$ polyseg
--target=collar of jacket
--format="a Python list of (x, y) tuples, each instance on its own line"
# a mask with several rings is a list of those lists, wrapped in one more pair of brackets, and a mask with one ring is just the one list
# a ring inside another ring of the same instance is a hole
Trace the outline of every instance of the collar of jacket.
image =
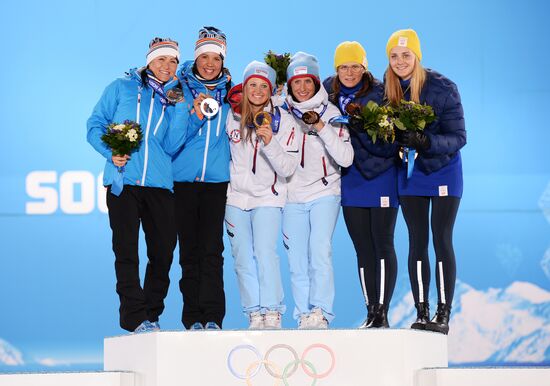
[[(185, 61), (176, 72), (177, 76), (183, 83), (187, 83), (189, 87), (199, 92), (205, 91), (207, 92), (212, 90), (207, 88), (205, 84), (198, 79), (195, 75), (192, 70), (194, 61)], [(225, 91), (228, 78), (226, 74), (223, 74), (218, 83), (214, 89), (218, 90), (222, 90), (222, 97), (226, 96), (225, 95)]]
[(321, 83), (319, 90), (313, 97), (306, 101), (302, 102), (297, 102), (289, 95), (285, 98), (288, 105), (297, 109), (303, 112), (317, 109), (328, 103), (328, 94), (326, 90)]

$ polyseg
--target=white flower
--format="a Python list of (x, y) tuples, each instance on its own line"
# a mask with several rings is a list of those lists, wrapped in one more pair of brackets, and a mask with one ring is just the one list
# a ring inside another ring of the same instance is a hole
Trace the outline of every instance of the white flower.
[(130, 129), (127, 133), (126, 135), (130, 142), (135, 142), (137, 140), (138, 136), (138, 135), (135, 129)]
[(111, 129), (114, 131), (122, 131), (125, 127), (125, 125), (123, 124), (118, 124)]
[(383, 115), (380, 120), (379, 122), (379, 126), (381, 127), (385, 127), (390, 126), (390, 122), (388, 121), (388, 117), (387, 115)]

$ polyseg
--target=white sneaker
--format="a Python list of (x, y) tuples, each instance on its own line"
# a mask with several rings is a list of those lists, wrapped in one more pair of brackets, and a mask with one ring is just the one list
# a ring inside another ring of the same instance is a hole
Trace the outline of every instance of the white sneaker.
[(319, 308), (314, 308), (311, 312), (308, 317), (308, 322), (309, 328), (316, 329), (328, 329), (328, 321), (324, 316), (321, 309)]
[(310, 325), (310, 321), (309, 314), (303, 314), (299, 317), (298, 324), (298, 329), (307, 329), (311, 328)]
[(258, 310), (257, 312), (253, 312), (249, 314), (249, 325), (248, 329), (256, 330), (263, 329), (264, 327), (264, 317)]
[(267, 311), (264, 318), (264, 328), (267, 329), (281, 329), (281, 316), (280, 312), (276, 311)]

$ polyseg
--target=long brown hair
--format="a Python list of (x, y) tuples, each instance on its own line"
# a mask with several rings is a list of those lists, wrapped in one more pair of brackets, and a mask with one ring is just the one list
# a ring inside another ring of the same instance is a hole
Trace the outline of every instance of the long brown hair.
[[(242, 139), (244, 134), (244, 142), (249, 141), (252, 143), (252, 132), (256, 129), (249, 126), (253, 126), (253, 121), (254, 115), (252, 105), (249, 100), (246, 85), (243, 85), (242, 97), (241, 104), (241, 114), (240, 127), (241, 137)], [(271, 105), (271, 112), (273, 112), (273, 105), (269, 96), (264, 105), (260, 108), (262, 109), (269, 104)]]
[[(399, 77), (395, 73), (389, 64), (385, 73), (385, 97), (389, 104), (395, 106), (404, 98), (404, 93), (401, 86)], [(415, 64), (410, 83), (410, 100), (420, 104), (420, 95), (426, 80), (426, 72), (420, 62), (415, 57)]]

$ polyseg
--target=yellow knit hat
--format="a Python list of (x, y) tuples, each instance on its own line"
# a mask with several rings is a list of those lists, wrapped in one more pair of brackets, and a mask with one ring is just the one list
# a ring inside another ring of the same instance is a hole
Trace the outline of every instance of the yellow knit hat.
[(386, 52), (389, 59), (391, 49), (398, 46), (401, 47), (405, 47), (411, 50), (417, 57), (420, 62), (422, 58), (422, 54), (421, 50), (420, 43), (417, 33), (412, 29), (403, 29), (395, 32), (391, 35), (387, 43)]
[(339, 44), (335, 50), (334, 59), (334, 66), (336, 70), (342, 64), (350, 62), (354, 62), (362, 65), (368, 71), (368, 63), (365, 49), (363, 48), (361, 44), (355, 41), (346, 41)]

